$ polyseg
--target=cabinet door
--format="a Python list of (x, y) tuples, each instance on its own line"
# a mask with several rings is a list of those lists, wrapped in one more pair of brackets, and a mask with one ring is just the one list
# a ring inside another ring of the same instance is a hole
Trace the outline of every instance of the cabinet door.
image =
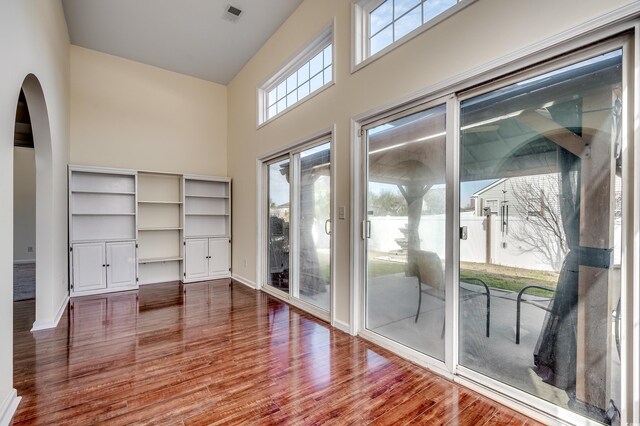
[(127, 242), (116, 242), (106, 243), (107, 277), (107, 288), (123, 288), (136, 286), (136, 269), (135, 246), (135, 242), (129, 241)]
[(208, 244), (207, 239), (186, 239), (185, 250), (185, 278), (188, 280), (192, 279), (205, 278), (208, 276)]
[(230, 244), (228, 238), (209, 238), (209, 276), (214, 276), (218, 277), (223, 276), (229, 276)]
[(101, 242), (99, 243), (87, 243), (75, 244), (72, 246), (73, 274), (73, 292), (79, 292), (97, 290), (106, 288), (105, 268), (106, 268), (105, 259), (105, 244)]

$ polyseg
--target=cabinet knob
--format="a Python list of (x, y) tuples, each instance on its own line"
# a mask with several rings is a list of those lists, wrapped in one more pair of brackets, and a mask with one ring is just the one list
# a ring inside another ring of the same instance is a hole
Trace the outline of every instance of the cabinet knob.
[(107, 264), (102, 264), (102, 267), (105, 267), (106, 265)]

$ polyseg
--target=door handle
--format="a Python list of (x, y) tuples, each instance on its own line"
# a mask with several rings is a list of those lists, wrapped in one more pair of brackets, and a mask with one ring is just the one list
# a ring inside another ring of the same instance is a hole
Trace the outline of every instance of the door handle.
[(362, 239), (367, 239), (371, 237), (371, 222), (372, 221), (366, 220), (362, 222)]
[(325, 232), (327, 235), (331, 235), (331, 231), (330, 227), (331, 221), (332, 220), (328, 219), (325, 222)]

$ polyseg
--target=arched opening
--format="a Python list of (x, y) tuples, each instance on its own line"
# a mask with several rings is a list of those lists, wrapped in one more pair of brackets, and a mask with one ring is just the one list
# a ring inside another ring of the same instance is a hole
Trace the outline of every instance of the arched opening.
[(35, 245), (31, 246), (35, 253), (35, 317), (32, 329), (44, 328), (48, 326), (40, 318), (47, 318), (53, 302), (53, 261), (54, 257), (53, 224), (52, 212), (53, 208), (53, 178), (51, 134), (48, 111), (42, 87), (36, 75), (30, 74), (24, 80), (20, 91), (24, 94), (24, 101), (28, 108), (32, 143), (34, 148), (33, 157), (35, 165)]
[(13, 204), (14, 209), (13, 232), (13, 290), (14, 312), (21, 313), (21, 318), (13, 322), (16, 330), (25, 328), (25, 320), (32, 324), (35, 320), (36, 272), (36, 174), (34, 141), (29, 107), (23, 90), (21, 88), (16, 109), (14, 135)]

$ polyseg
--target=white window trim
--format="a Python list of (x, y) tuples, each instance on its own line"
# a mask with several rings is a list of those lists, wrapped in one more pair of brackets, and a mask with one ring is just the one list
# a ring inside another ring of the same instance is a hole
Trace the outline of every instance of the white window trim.
[[(335, 84), (335, 41), (334, 20), (329, 25), (325, 26), (320, 33), (313, 38), (313, 41), (308, 44), (301, 50), (286, 61), (284, 66), (280, 67), (273, 75), (261, 83), (257, 89), (257, 129), (269, 123), (307, 101), (328, 88)], [(322, 85), (321, 87), (310, 93), (303, 98), (272, 117), (267, 118), (267, 95), (271, 89), (275, 87), (288, 77), (291, 73), (311, 59), (328, 45), (332, 45), (332, 58), (331, 81)]]
[(372, 55), (368, 55), (369, 35), (369, 13), (386, 0), (352, 0), (352, 44), (351, 67), (351, 73), (354, 73), (384, 56), (388, 53), (457, 13), (463, 9), (477, 1), (478, 0), (462, 0), (457, 4), (439, 15), (428, 21), (389, 45)]

